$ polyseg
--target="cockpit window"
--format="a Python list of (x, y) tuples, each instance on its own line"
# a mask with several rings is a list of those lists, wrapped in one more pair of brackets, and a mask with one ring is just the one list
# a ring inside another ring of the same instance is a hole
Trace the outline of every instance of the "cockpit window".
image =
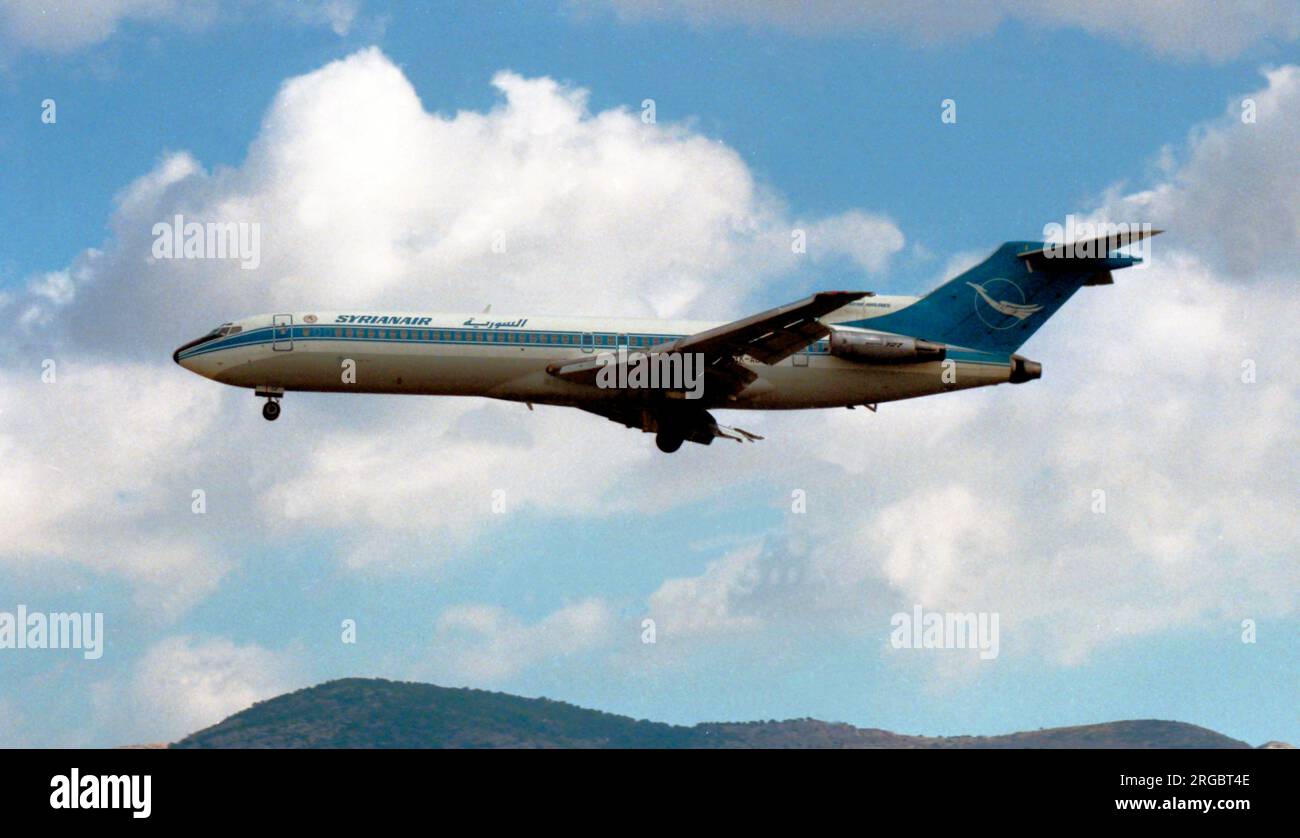
[(206, 337), (207, 339), (224, 336), (232, 334), (237, 334), (242, 331), (242, 327), (233, 325), (229, 322), (213, 329)]

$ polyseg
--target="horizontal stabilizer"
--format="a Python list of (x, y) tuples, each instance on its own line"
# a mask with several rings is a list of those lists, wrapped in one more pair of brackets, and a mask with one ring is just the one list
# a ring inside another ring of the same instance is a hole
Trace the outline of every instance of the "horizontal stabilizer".
[[(1109, 255), (1115, 251), (1159, 234), (1165, 231), (1145, 227), (1122, 230), (1103, 236), (1069, 242), (1045, 243), (1043, 247), (1018, 253), (1017, 258), (1028, 263), (1031, 269), (1056, 266), (1077, 266), (1080, 262), (1093, 261), (1102, 261), (1114, 258)], [(1119, 257), (1131, 263), (1138, 261), (1130, 257)]]

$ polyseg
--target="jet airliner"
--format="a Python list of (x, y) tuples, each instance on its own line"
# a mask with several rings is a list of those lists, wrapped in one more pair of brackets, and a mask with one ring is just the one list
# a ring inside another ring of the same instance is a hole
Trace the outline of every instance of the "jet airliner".
[[(1042, 365), (1016, 353), (1023, 343), (1081, 287), (1112, 284), (1112, 272), (1142, 261), (1114, 251), (1159, 232), (1147, 229), (1076, 243), (1073, 250), (1042, 242), (1006, 242), (983, 262), (923, 297), (879, 296), (867, 291), (828, 291), (729, 323), (610, 318), (339, 311), (307, 311), (263, 314), (225, 323), (174, 351), (173, 359), (186, 369), (225, 384), (249, 388), (265, 399), (263, 417), (277, 420), (285, 393), (299, 391), (477, 396), (520, 402), (574, 407), (655, 435), (660, 450), (673, 453), (686, 441), (708, 445), (717, 437), (749, 442), (763, 437), (716, 422), (710, 409), (773, 410), (864, 406), (963, 389), (1039, 379)], [(655, 386), (639, 386), (633, 366), (657, 362), (665, 372)]]

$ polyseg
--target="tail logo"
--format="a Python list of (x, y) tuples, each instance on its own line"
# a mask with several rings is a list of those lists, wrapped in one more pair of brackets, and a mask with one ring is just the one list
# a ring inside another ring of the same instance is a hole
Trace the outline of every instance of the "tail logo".
[[(975, 306), (976, 312), (984, 324), (994, 329), (1006, 329), (1014, 326), (1043, 309), (1042, 305), (1026, 304), (1024, 294), (1021, 288), (1009, 279), (1001, 278), (993, 278), (981, 284), (970, 282), (965, 283), (976, 291)], [(1001, 296), (1015, 295), (1019, 297), (1019, 302), (1003, 299), (994, 299), (994, 294)], [(1009, 290), (1001, 288), (999, 284), (1009, 286)]]

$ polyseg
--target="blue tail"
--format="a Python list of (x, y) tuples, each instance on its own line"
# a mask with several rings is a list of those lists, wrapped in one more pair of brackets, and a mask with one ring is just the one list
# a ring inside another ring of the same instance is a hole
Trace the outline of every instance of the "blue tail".
[(1136, 257), (1108, 255), (1116, 246), (1103, 245), (1094, 258), (1067, 257), (1053, 250), (1053, 246), (1040, 242), (1006, 242), (987, 259), (911, 305), (894, 312), (845, 324), (903, 335), (999, 355), (1013, 354), (1082, 286), (1112, 283), (1110, 272), (1142, 261)]

